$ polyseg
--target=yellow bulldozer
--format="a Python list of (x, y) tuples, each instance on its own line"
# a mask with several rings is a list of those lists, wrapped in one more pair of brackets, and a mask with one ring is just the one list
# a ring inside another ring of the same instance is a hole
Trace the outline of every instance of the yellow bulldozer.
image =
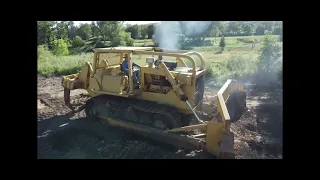
[[(156, 47), (113, 47), (111, 48), (99, 48), (93, 49), (93, 62), (86, 62), (79, 73), (62, 77), (62, 85), (64, 89), (64, 98), (66, 105), (76, 112), (85, 109), (86, 115), (94, 117), (109, 125), (118, 127), (158, 141), (166, 143), (182, 148), (207, 151), (219, 158), (234, 158), (234, 135), (230, 130), (230, 122), (243, 111), (246, 105), (246, 94), (243, 89), (243, 85), (232, 79), (228, 79), (216, 95), (209, 98), (209, 104), (204, 104), (204, 87), (206, 71), (204, 67), (205, 63), (202, 55), (198, 52), (167, 49), (163, 49)], [(75, 110), (70, 103), (70, 91), (74, 89), (85, 89), (91, 97), (86, 103), (82, 109)], [(136, 65), (133, 61), (139, 58), (145, 59), (145, 66)]]

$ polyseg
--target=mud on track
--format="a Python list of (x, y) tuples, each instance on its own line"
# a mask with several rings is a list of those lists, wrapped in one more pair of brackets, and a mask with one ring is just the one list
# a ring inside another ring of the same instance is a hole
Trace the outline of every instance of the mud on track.
[[(63, 89), (60, 84), (62, 77), (51, 77), (47, 78), (39, 76), (38, 81), (38, 158), (105, 158), (110, 159), (155, 158), (165, 159), (206, 158), (215, 158), (206, 153), (175, 148), (164, 144), (152, 141), (100, 123), (93, 119), (86, 118), (84, 111), (71, 115), (69, 109), (64, 105), (63, 98)], [(282, 158), (282, 92), (277, 88), (256, 88), (248, 87), (247, 104), (248, 108), (245, 114), (237, 121), (232, 124), (231, 128), (235, 135), (235, 142), (236, 158)], [(71, 91), (71, 99), (72, 103), (79, 107), (89, 98), (83, 90)], [(206, 87), (206, 94), (215, 93), (210, 87)]]

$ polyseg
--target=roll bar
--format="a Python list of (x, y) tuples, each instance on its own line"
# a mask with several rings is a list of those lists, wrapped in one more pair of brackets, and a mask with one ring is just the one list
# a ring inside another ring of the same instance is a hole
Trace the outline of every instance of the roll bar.
[[(190, 56), (194, 55), (200, 58), (200, 70), (204, 70), (204, 61), (203, 57), (200, 53), (193, 51), (181, 50), (171, 49), (161, 49), (163, 50), (168, 52), (156, 52), (160, 50), (162, 50), (159, 48), (140, 48), (142, 49), (136, 48), (127, 47), (125, 48), (114, 49), (112, 48), (107, 48), (95, 49), (94, 52), (94, 58), (96, 59), (100, 53), (120, 53), (120, 54), (124, 53), (128, 54), (130, 53), (138, 55), (138, 54), (151, 55), (160, 55), (174, 57), (179, 58), (184, 58), (188, 59), (191, 63), (192, 65), (193, 73), (195, 76), (196, 70), (196, 64), (195, 60)], [(95, 66), (95, 61), (93, 64), (94, 68)]]
[[(196, 63), (192, 57), (188, 55), (182, 54), (173, 53), (161, 52), (157, 52), (141, 51), (137, 50), (132, 52), (133, 54), (137, 54), (152, 55), (162, 55), (166, 56), (175, 57), (185, 58), (189, 60), (192, 64), (192, 68), (195, 75), (196, 69)], [(190, 55), (197, 55), (200, 59), (201, 64), (200, 65), (200, 70), (203, 70), (204, 68), (204, 62), (203, 58), (200, 53), (195, 52), (191, 52)]]

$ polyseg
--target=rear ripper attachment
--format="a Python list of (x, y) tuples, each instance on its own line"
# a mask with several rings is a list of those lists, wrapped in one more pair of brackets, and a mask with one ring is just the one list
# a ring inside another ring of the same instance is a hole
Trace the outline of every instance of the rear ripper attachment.
[(70, 101), (70, 90), (79, 89), (87, 89), (89, 81), (90, 73), (91, 75), (93, 71), (92, 67), (92, 63), (88, 62), (86, 62), (79, 73), (69, 75), (65, 76), (62, 77), (61, 85), (64, 87), (64, 101), (66, 105), (67, 106), (74, 112), (72, 113), (78, 112), (84, 109), (85, 108), (84, 106), (80, 107), (76, 110), (74, 108), (71, 104)]
[(79, 108), (80, 109), (75, 110), (73, 106), (71, 105), (70, 100), (70, 91), (76, 89), (83, 89), (84, 87), (84, 83), (79, 78), (79, 74), (72, 74), (74, 75), (64, 76), (62, 79), (62, 85), (64, 88), (64, 99), (65, 105), (69, 107), (72, 111), (73, 113), (78, 112), (84, 109), (85, 108), (84, 106)]

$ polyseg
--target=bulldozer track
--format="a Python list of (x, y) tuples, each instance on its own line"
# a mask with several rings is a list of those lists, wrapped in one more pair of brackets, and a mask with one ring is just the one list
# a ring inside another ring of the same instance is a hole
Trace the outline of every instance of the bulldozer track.
[[(168, 145), (154, 142), (146, 138), (138, 136), (128, 135), (128, 133), (117, 128), (102, 124), (83, 113), (77, 120), (70, 120), (68, 116), (64, 115), (56, 115), (60, 114), (59, 109), (53, 109), (49, 107), (42, 108), (42, 113), (38, 113), (38, 119), (40, 114), (45, 121), (38, 121), (38, 158), (90, 158), (170, 158), (212, 158), (206, 152), (194, 152), (184, 149), (178, 149)], [(61, 104), (55, 104), (54, 108), (63, 106), (63, 100), (48, 98), (48, 103), (51, 104), (58, 101)], [(83, 105), (88, 98), (84, 98), (78, 102)], [(94, 98), (87, 100), (91, 103)], [(171, 136), (180, 136), (178, 135), (172, 134)], [(151, 128), (151, 130), (156, 130), (156, 128)]]
[[(143, 100), (129, 99), (118, 97), (105, 95), (102, 95), (89, 99), (86, 105), (86, 113), (87, 115), (91, 114), (93, 108), (103, 105), (105, 108), (105, 110), (111, 112), (107, 115), (108, 117), (117, 118), (129, 121), (136, 123), (145, 125), (160, 129), (163, 129), (181, 127), (182, 124), (181, 115), (178, 110), (172, 107), (152, 102)], [(102, 109), (99, 109), (100, 114)]]

